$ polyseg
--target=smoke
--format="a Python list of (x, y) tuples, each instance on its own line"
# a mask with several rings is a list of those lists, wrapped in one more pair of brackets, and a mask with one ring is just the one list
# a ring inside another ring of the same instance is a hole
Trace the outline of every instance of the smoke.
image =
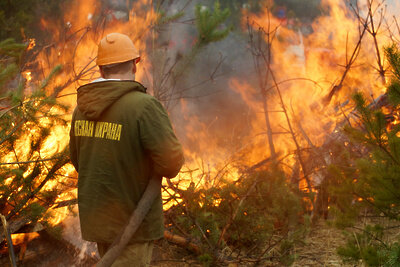
[[(95, 255), (99, 257), (96, 244), (93, 242), (89, 242), (82, 239), (81, 235), (79, 219), (79, 216), (70, 215), (63, 220), (63, 239), (70, 243), (76, 248), (79, 253), (76, 257), (75, 262), (79, 267), (83, 261), (87, 258), (93, 258)], [(76, 205), (74, 208), (74, 213), (78, 215), (78, 208)]]
[(396, 0), (387, 0), (383, 2), (383, 8), (385, 8), (385, 12), (387, 12), (387, 16), (397, 18), (400, 14), (400, 2)]
[[(178, 137), (186, 149), (212, 164), (216, 157), (223, 159), (228, 157), (241, 146), (238, 140), (249, 134), (248, 115), (249, 109), (238, 93), (230, 88), (232, 78), (249, 81), (254, 79), (254, 75), (252, 57), (248, 49), (247, 36), (239, 31), (230, 32), (228, 37), (221, 41), (213, 43), (202, 49), (196, 54), (180, 77), (176, 86), (177, 94), (166, 105), (171, 115), (171, 119)], [(165, 27), (158, 38), (159, 44), (165, 42), (167, 47), (164, 62), (169, 62), (170, 66), (190, 54), (197, 37), (197, 31), (193, 21), (196, 4), (204, 5), (204, 1), (191, 1), (188, 6), (181, 2), (168, 7), (168, 16), (180, 11), (185, 6), (184, 10), (185, 14), (177, 23), (173, 23)]]
[[(238, 92), (243, 89), (237, 88), (238, 84), (232, 85), (232, 80), (238, 81), (258, 90), (258, 78), (255, 72), (253, 59), (249, 49), (249, 37), (245, 30), (235, 29), (226, 39), (209, 45), (199, 53), (178, 82), (177, 89), (183, 91), (178, 100), (168, 107), (178, 136), (186, 148), (211, 164), (216, 164), (215, 158), (226, 159), (241, 148), (247, 146), (254, 136), (265, 135), (266, 129), (261, 127), (256, 133), (250, 124), (257, 114), (263, 112), (260, 104), (260, 110), (252, 110)], [(326, 25), (321, 27), (314, 23), (314, 32), (307, 31), (312, 23), (329, 14), (328, 10), (332, 9), (340, 10), (349, 19), (345, 21), (334, 21), (336, 17), (332, 16), (332, 22), (339, 24), (351, 23), (356, 34), (358, 25), (350, 4), (354, 5), (356, 1), (347, 1), (333, 6), (332, 1), (317, 1), (307, 3), (319, 13), (308, 18), (304, 15), (306, 23), (300, 24), (300, 29), (291, 34), (289, 38), (297, 37), (292, 40), (285, 40), (282, 44), (286, 46), (281, 56), (287, 59), (293, 59), (286, 69), (277, 69), (278, 76), (281, 80), (286, 78), (281, 73), (288, 74), (287, 78), (306, 77), (306, 59), (311, 53), (336, 60), (330, 64), (338, 71), (337, 80), (343, 72), (335, 65), (341, 63), (340, 55), (345, 53), (345, 40), (332, 24), (331, 35), (327, 34)], [(160, 37), (163, 40), (169, 40), (168, 55), (172, 62), (189, 52), (197, 33), (194, 25), (190, 23), (172, 23)], [(322, 41), (321, 34), (325, 35), (326, 45), (343, 42), (341, 54), (334, 56), (332, 47), (314, 47), (314, 43), (301, 40), (312, 35)], [(400, 2), (392, 0), (387, 0), (376, 10), (388, 18), (398, 15)], [(196, 4), (205, 5), (206, 1), (192, 1), (185, 9), (185, 16), (179, 21), (192, 21), (194, 17), (194, 9)], [(301, 8), (296, 1), (280, 1), (282, 5), (294, 8), (297, 13), (301, 13)], [(304, 89), (304, 97), (308, 94), (323, 94), (316, 91), (308, 84), (310, 88), (308, 93)], [(361, 10), (365, 13), (367, 1), (358, 1)], [(328, 134), (332, 126), (332, 122), (328, 122), (326, 126), (320, 125)], [(329, 89), (329, 83), (333, 83), (335, 79), (329, 78), (328, 82), (324, 81), (323, 89)], [(176, 11), (182, 9), (183, 3), (173, 5), (171, 10)], [(353, 90), (352, 79), (348, 77), (348, 91)], [(297, 113), (313, 113), (305, 107)], [(292, 90), (295, 95), (295, 88), (282, 86), (282, 90)], [(255, 100), (261, 102), (261, 95), (256, 91)], [(328, 7), (325, 12), (320, 13), (321, 5)], [(392, 32), (397, 32), (395, 24), (391, 23)], [(289, 37), (279, 33), (277, 39)], [(303, 87), (304, 83), (298, 82), (298, 87)], [(280, 125), (275, 124), (275, 129), (279, 129)], [(382, 30), (379, 34), (389, 34)], [(374, 1), (375, 8), (379, 1)], [(328, 78), (321, 76), (320, 80)], [(323, 137), (321, 132), (317, 137)], [(282, 67), (283, 64), (276, 64)], [(288, 99), (287, 104), (292, 100)], [(321, 112), (321, 116), (326, 110)]]

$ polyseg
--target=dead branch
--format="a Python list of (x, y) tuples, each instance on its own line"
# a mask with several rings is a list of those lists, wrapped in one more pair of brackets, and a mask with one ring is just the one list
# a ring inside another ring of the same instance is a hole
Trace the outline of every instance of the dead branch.
[(42, 162), (57, 160), (61, 159), (61, 157), (55, 157), (51, 158), (41, 159), (26, 161), (20, 161), (12, 162), (0, 163), (0, 166), (5, 165), (13, 165), (28, 164)]
[(78, 200), (76, 199), (77, 198), (73, 199), (61, 201), (54, 203), (53, 209), (61, 208), (66, 206), (70, 206), (78, 204)]
[(164, 232), (164, 238), (170, 242), (180, 246), (187, 249), (192, 252), (196, 254), (196, 255), (200, 255), (202, 253), (202, 249), (191, 240), (192, 239), (182, 237), (178, 235), (172, 233), (166, 230)]
[(396, 17), (393, 17), (395, 22), (398, 33), (400, 36), (400, 29), (399, 24)]
[[(386, 84), (385, 74), (386, 72), (385, 68), (384, 68), (380, 50), (379, 49), (378, 41), (377, 40), (377, 36), (379, 32), (380, 27), (382, 24), (384, 16), (383, 11), (381, 14), (377, 27), (375, 27), (374, 20), (374, 13), (376, 13), (372, 11), (372, 8), (373, 0), (368, 0), (368, 11), (370, 22), (370, 26), (367, 30), (371, 35), (373, 37), (377, 58), (378, 72), (382, 80), (383, 84)], [(377, 9), (378, 9), (381, 4), (380, 4)]]
[[(352, 67), (358, 56), (361, 49), (361, 45), (363, 38), (365, 34), (368, 29), (368, 27), (369, 13), (367, 17), (364, 21), (359, 16), (360, 24), (362, 24), (362, 29), (357, 43), (351, 55), (349, 60), (347, 60), (347, 52), (346, 55), (346, 59), (345, 70), (343, 73), (339, 83), (333, 86), (333, 87), (329, 93), (324, 99), (325, 105), (328, 105), (335, 94), (340, 91), (343, 85), (345, 79), (348, 73)], [(356, 15), (358, 14), (360, 13), (356, 13)], [(346, 46), (347, 48), (347, 43)]]
[[(268, 84), (269, 80), (269, 72), (267, 71), (264, 79), (264, 70), (270, 68), (271, 60), (271, 46), (274, 36), (271, 36), (270, 24), (269, 15), (268, 16), (268, 30), (265, 34), (267, 37), (267, 41), (268, 42), (264, 43), (261, 27), (259, 27), (259, 31), (257, 33), (257, 40), (254, 40), (254, 36), (252, 26), (249, 21), (249, 18), (247, 18), (247, 25), (250, 41), (250, 45), (252, 49), (252, 53), (254, 65), (257, 73), (260, 91), (262, 98), (262, 102), (263, 106), (265, 123), (266, 123), (268, 142), (271, 156), (274, 160), (277, 157), (273, 139), (273, 133), (269, 115), (269, 108), (267, 98), (267, 94), (268, 90), (266, 88)], [(262, 48), (264, 44), (266, 47)], [(265, 59), (262, 62), (261, 59)], [(275, 28), (274, 32), (277, 30)]]
[(299, 162), (302, 168), (304, 177), (306, 181), (308, 189), (311, 194), (312, 190), (312, 185), (307, 172), (305, 163), (302, 156), (301, 152), (301, 148), (297, 140), (288, 112), (282, 96), (281, 91), (278, 84), (276, 79), (274, 73), (270, 67), (269, 71), (276, 88), (280, 101), (282, 109), (284, 114), (289, 128), (289, 132), (291, 133), (292, 137), (292, 139), (296, 147), (297, 154)]
[(189, 239), (190, 235), (191, 234), (189, 234), (181, 227), (180, 227), (178, 223), (177, 224), (173, 217), (175, 216), (168, 216), (168, 214), (169, 213), (165, 214), (167, 216), (169, 221), (171, 221), (172, 225), (186, 238)]
[(79, 37), (78, 41), (77, 41), (73, 51), (72, 60), (72, 70), (75, 77), (77, 77), (78, 76), (75, 70), (75, 58), (77, 49), (80, 43), (85, 36), (90, 30), (90, 27), (84, 27), (84, 28), (77, 31), (78, 32), (82, 30), (85, 30), (83, 34)]
[(255, 171), (257, 169), (263, 166), (267, 163), (270, 162), (271, 158), (267, 158), (263, 160), (262, 160), (259, 162), (248, 168), (243, 172), (246, 173), (251, 173)]
[[(289, 129), (285, 133), (290, 133), (295, 144), (299, 162), (302, 167), (303, 173), (306, 180), (308, 189), (311, 193), (312, 185), (307, 172), (305, 163), (301, 154), (301, 149), (293, 129), (288, 113), (287, 109), (282, 97), (278, 81), (276, 79), (271, 64), (271, 47), (275, 37), (276, 29), (271, 30), (270, 20), (268, 18), (268, 28), (259, 27), (257, 45), (253, 38), (253, 31), (249, 21), (247, 23), (250, 38), (250, 42), (252, 49), (253, 59), (258, 75), (262, 98), (266, 124), (271, 157), (276, 159), (276, 154), (273, 142), (273, 135), (277, 133), (272, 130), (269, 118), (268, 102), (266, 97), (269, 90), (275, 89), (278, 94), (282, 109), (281, 112), (284, 113)], [(273, 84), (267, 92), (266, 88), (267, 84), (271, 81), (268, 80), (271, 80)], [(266, 38), (265, 50), (262, 48), (262, 44)], [(263, 66), (265, 68), (260, 68), (260, 60), (262, 60)], [(265, 70), (265, 77), (262, 70)]]

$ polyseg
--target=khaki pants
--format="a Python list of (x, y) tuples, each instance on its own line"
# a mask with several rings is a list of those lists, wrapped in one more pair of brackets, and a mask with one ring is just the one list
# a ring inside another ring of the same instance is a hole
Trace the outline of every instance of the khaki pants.
[[(146, 267), (150, 266), (154, 244), (154, 241), (149, 241), (151, 242), (136, 243), (126, 246), (122, 252), (112, 265), (112, 267)], [(98, 250), (101, 258), (103, 257), (107, 250), (110, 244), (102, 243), (97, 243)]]

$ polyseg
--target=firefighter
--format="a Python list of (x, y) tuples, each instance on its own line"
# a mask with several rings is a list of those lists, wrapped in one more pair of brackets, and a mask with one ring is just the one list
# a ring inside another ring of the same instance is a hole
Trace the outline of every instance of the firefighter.
[[(97, 63), (102, 78), (77, 88), (77, 106), (73, 112), (70, 135), (70, 152), (71, 160), (78, 173), (78, 202), (82, 239), (97, 243), (100, 256), (103, 256), (115, 238), (123, 229), (141, 197), (152, 175), (169, 178), (175, 177), (183, 164), (184, 160), (181, 146), (174, 133), (167, 113), (158, 100), (147, 94), (144, 86), (135, 81), (136, 65), (140, 59), (139, 53), (128, 36), (118, 33), (111, 33), (102, 39), (98, 47)], [(162, 238), (164, 231), (161, 191), (149, 212), (128, 245), (114, 263), (113, 266), (149, 266), (153, 247), (153, 241)]]

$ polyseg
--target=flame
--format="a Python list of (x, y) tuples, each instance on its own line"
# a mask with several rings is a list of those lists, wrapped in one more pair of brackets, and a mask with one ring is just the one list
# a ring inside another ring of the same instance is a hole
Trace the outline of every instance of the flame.
[[(298, 30), (282, 24), (282, 20), (275, 18), (268, 8), (264, 8), (259, 14), (244, 14), (256, 32), (259, 28), (272, 31), (275, 37), (271, 47), (271, 69), (278, 85), (278, 89), (271, 79), (267, 87), (268, 115), (270, 119), (274, 144), (279, 156), (289, 172), (298, 161), (297, 148), (294, 142), (282, 105), (286, 108), (289, 119), (300, 148), (319, 147), (326, 141), (325, 137), (335, 131), (336, 124), (343, 120), (343, 113), (348, 114), (353, 108), (346, 102), (355, 90), (362, 90), (368, 95), (377, 97), (385, 91), (385, 83), (370, 62), (377, 62), (374, 41), (367, 33), (364, 39), (356, 61), (348, 72), (340, 88), (333, 96), (332, 100), (328, 105), (326, 98), (335, 85), (339, 85), (349, 59), (358, 42), (360, 35), (358, 20), (345, 5), (343, 1), (329, 0), (322, 0), (322, 4), (327, 11), (313, 22), (310, 26), (314, 32), (307, 35)], [(152, 29), (156, 23), (158, 16), (151, 7), (151, 0), (135, 1), (126, 20), (117, 19), (118, 15), (109, 10), (104, 11), (103, 16), (99, 16), (100, 2), (94, 0), (82, 1), (74, 0), (64, 15), (64, 28), (60, 29), (52, 22), (42, 18), (41, 27), (52, 33), (54, 44), (43, 49), (38, 56), (38, 65), (43, 69), (44, 77), (32, 75), (33, 69), (23, 73), (27, 81), (44, 79), (56, 65), (63, 64), (64, 70), (53, 82), (51, 89), (60, 86), (65, 87), (61, 95), (73, 94), (60, 99), (73, 107), (76, 102), (75, 90), (78, 86), (92, 81), (100, 76), (95, 65), (97, 44), (104, 35), (111, 32), (119, 32), (129, 35), (141, 53), (141, 59), (136, 77), (138, 81), (145, 80), (152, 85), (153, 77), (147, 72), (152, 66), (145, 48), (149, 40), (153, 40), (157, 37)], [(192, 182), (197, 186), (211, 186), (221, 178), (234, 181), (240, 178), (240, 171), (235, 163), (239, 162), (244, 166), (251, 166), (271, 156), (267, 140), (268, 134), (261, 90), (250, 81), (258, 78), (256, 73), (245, 82), (234, 76), (229, 82), (229, 89), (236, 93), (246, 105), (248, 114), (246, 123), (247, 131), (243, 134), (238, 134), (235, 128), (229, 128), (216, 136), (212, 129), (221, 120), (217, 115), (207, 124), (193, 112), (187, 100), (179, 100), (185, 123), (182, 127), (187, 134), (181, 138), (184, 144), (184, 150), (187, 163), (177, 178), (177, 186), (187, 188)], [(70, 188), (58, 197), (58, 201), (67, 200), (76, 197), (76, 190), (72, 189), (76, 182), (76, 173), (71, 165), (66, 165), (62, 171), (64, 177), (47, 183), (45, 189), (50, 190), (59, 187)], [(57, 125), (52, 128), (52, 134), (46, 141), (44, 150), (39, 153), (43, 156), (49, 156), (67, 147), (69, 128), (63, 125)], [(380, 34), (376, 36), (379, 52), (383, 55), (382, 48), (393, 41), (390, 34)], [(52, 223), (59, 224), (69, 212), (67, 208), (56, 209)], [(307, 191), (307, 184), (302, 175), (298, 187)], [(362, 17), (366, 16), (366, 4), (360, 7)], [(26, 143), (22, 142), (17, 146), (22, 152)], [(36, 45), (33, 38), (28, 45), (32, 48)], [(283, 102), (277, 97), (277, 88), (281, 94)], [(247, 20), (243, 19), (244, 28), (247, 28)], [(26, 136), (36, 134), (35, 129)], [(309, 178), (317, 181), (316, 175)], [(41, 123), (49, 123), (44, 118)], [(400, 9), (391, 9), (392, 13)], [(26, 175), (33, 170), (28, 169)], [(14, 160), (11, 154), (9, 159)]]
[[(350, 8), (343, 1), (323, 0), (322, 5), (326, 13), (315, 20), (312, 24), (312, 33), (307, 35), (303, 34), (298, 30), (282, 25), (282, 21), (274, 16), (267, 7), (259, 14), (249, 14), (245, 13), (243, 23), (246, 30), (248, 21), (255, 32), (263, 28), (266, 43), (272, 40), (271, 46), (271, 69), (274, 75), (278, 86), (275, 85), (271, 77), (267, 86), (268, 93), (266, 98), (272, 130), (281, 134), (273, 134), (274, 145), (280, 155), (294, 155), (285, 158), (284, 162), (292, 167), (297, 160), (297, 148), (290, 133), (287, 119), (283, 111), (282, 104), (286, 107), (295, 136), (301, 148), (320, 147), (326, 140), (326, 136), (332, 134), (336, 125), (344, 119), (343, 114), (349, 114), (353, 108), (347, 103), (353, 93), (358, 90), (362, 90), (365, 94), (376, 98), (385, 92), (386, 85), (385, 80), (377, 71), (377, 52), (372, 35), (366, 33), (361, 42), (361, 47), (355, 62), (348, 71), (339, 89), (334, 93), (331, 103), (326, 102), (327, 97), (335, 85), (339, 85), (345, 69), (360, 38), (360, 32), (358, 19)], [(260, 88), (248, 82), (240, 81), (236, 78), (232, 78), (230, 84), (231, 89), (238, 93), (249, 108), (252, 114), (249, 124), (254, 133), (251, 137), (253, 145), (248, 159), (262, 159), (269, 155), (265, 117), (265, 111), (262, 105), (262, 93)], [(380, 58), (384, 58), (383, 47), (390, 45), (393, 41), (391, 35), (382, 32), (396, 32), (392, 27), (384, 30), (381, 29), (376, 37)], [(368, 6), (365, 2), (360, 8), (360, 16), (364, 18), (368, 15)], [(376, 1), (371, 8), (379, 13), (383, 7)], [(373, 18), (376, 26), (378, 24), (379, 14)], [(283, 102), (277, 97), (278, 89), (282, 95)], [(304, 180), (300, 182), (300, 188), (306, 188)], [(257, 73), (252, 79), (257, 81)], [(389, 12), (399, 12), (394, 9)]]
[(33, 37), (32, 39), (29, 39), (29, 41), (27, 49), (28, 51), (33, 49), (36, 45), (36, 41)]
[[(100, 77), (95, 61), (98, 43), (103, 36), (111, 32), (119, 32), (129, 35), (134, 42), (141, 54), (140, 68), (136, 74), (137, 79), (144, 77), (146, 71), (150, 66), (146, 52), (146, 40), (156, 37), (152, 30), (158, 16), (152, 9), (150, 0), (135, 1), (129, 13), (129, 19), (125, 20), (116, 18), (111, 11), (106, 11), (106, 16), (100, 16), (101, 2), (93, 0), (83, 1), (73, 0), (65, 12), (64, 19), (64, 28), (60, 28), (57, 24), (42, 17), (40, 23), (41, 29), (51, 33), (52, 43), (43, 47), (39, 52), (36, 64), (29, 64), (33, 68), (25, 70), (22, 74), (28, 83), (29, 87), (41, 84), (42, 80), (46, 79), (56, 65), (63, 64), (63, 70), (51, 83), (47, 90), (49, 94), (53, 93), (66, 96), (59, 98), (62, 103), (74, 107), (76, 102), (76, 88), (81, 85)], [(51, 126), (51, 133), (44, 142), (43, 147), (38, 153), (37, 158), (51, 158), (57, 153), (65, 149), (68, 144), (69, 136), (69, 126), (62, 124), (51, 125), (52, 121), (47, 118), (40, 118), (39, 123), (43, 126)], [(77, 197), (76, 187), (77, 175), (72, 164), (67, 164), (60, 171), (56, 179), (47, 181), (42, 190), (61, 192), (57, 197), (57, 202), (73, 199)], [(24, 127), (26, 135), (16, 143), (16, 149), (20, 158), (24, 158), (29, 152), (29, 144), (41, 131), (28, 122)], [(71, 213), (68, 207), (50, 209), (51, 214), (50, 224), (56, 225), (62, 222)], [(31, 50), (36, 47), (36, 39), (29, 39), (27, 50)], [(18, 162), (15, 154), (5, 156), (7, 162)], [(22, 176), (27, 177), (33, 170), (33, 164), (31, 164)], [(61, 114), (65, 111), (54, 109), (47, 111), (51, 114)], [(44, 166), (42, 172), (44, 178), (48, 171)], [(54, 91), (59, 87), (64, 88), (62, 92)], [(6, 184), (12, 182), (12, 178), (6, 179)], [(70, 120), (70, 114), (63, 118)], [(18, 190), (22, 190), (21, 186)]]
[(30, 241), (39, 237), (39, 233), (35, 232), (31, 232), (33, 233), (26, 233), (12, 234), (11, 236), (14, 247), (15, 246), (22, 245), (20, 244), (26, 243)]
[(29, 82), (32, 80), (32, 72), (30, 71), (25, 71), (27, 72), (23, 72), (23, 75), (25, 79)]
[[(66, 68), (71, 71), (74, 77), (60, 77), (55, 84), (64, 84), (71, 78), (77, 81), (69, 86), (64, 90), (66, 93), (75, 92), (77, 86), (87, 83), (95, 79), (101, 77), (95, 64), (95, 60), (97, 52), (97, 45), (102, 37), (111, 32), (120, 32), (130, 36), (141, 55), (140, 66), (136, 75), (139, 80), (145, 75), (144, 70), (150, 65), (147, 61), (146, 48), (146, 41), (157, 18), (156, 13), (150, 8), (151, 4), (150, 0), (135, 1), (129, 15), (129, 21), (120, 21), (116, 20), (108, 21), (107, 16), (101, 16), (95, 19), (94, 14), (99, 14), (100, 3), (94, 0), (84, 1), (84, 2), (75, 0), (71, 3), (70, 8), (66, 13), (64, 17), (65, 25), (64, 29), (71, 40), (65, 40), (63, 36), (63, 32), (50, 22), (42, 19), (42, 26), (53, 33), (56, 46), (42, 52), (40, 56), (40, 62), (47, 75), (55, 65), (61, 64)], [(75, 98), (68, 98), (67, 103), (75, 103)]]

